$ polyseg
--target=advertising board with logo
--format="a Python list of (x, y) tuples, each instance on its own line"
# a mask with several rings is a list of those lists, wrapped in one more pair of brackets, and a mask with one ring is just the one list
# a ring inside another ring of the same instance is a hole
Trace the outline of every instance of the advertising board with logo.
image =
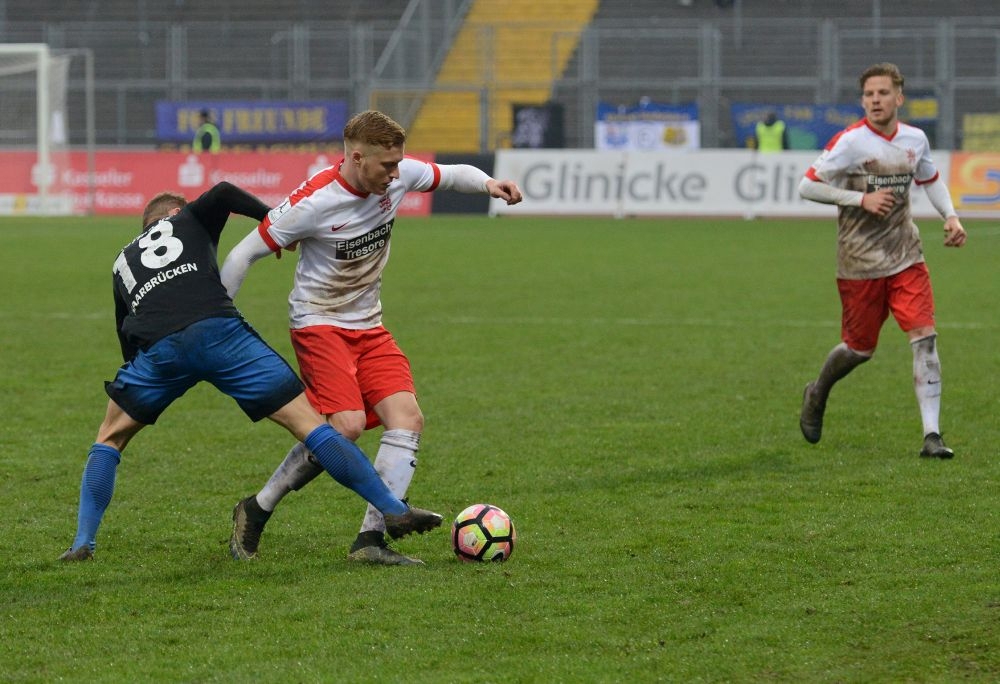
[[(311, 175), (339, 161), (339, 156), (333, 157), (322, 154), (291, 152), (192, 154), (177, 152), (131, 151), (98, 151), (95, 156), (94, 183), (90, 183), (87, 155), (83, 152), (66, 154), (53, 161), (51, 190), (72, 205), (72, 213), (121, 214), (139, 215), (151, 196), (166, 190), (179, 192), (192, 199), (218, 182), (225, 180), (240, 186), (272, 206), (277, 205)], [(36, 162), (36, 153), (25, 151), (4, 152), (4, 163), (0, 170), (0, 214), (18, 214), (39, 213), (30, 209), (38, 193), (37, 178), (31, 174)], [(399, 211), (399, 215), (423, 215), (431, 213), (431, 193), (407, 193)], [(433, 155), (414, 154), (410, 156), (432, 162)]]
[[(575, 150), (560, 151), (504, 150), (498, 152), (494, 176), (513, 179), (522, 189), (525, 201), (512, 207), (494, 199), (489, 206), (492, 214), (547, 214), (624, 216), (835, 216), (836, 207), (803, 200), (798, 194), (798, 186), (805, 172), (816, 159), (817, 152), (789, 151), (764, 155), (748, 150), (694, 150), (681, 154), (660, 154), (651, 152)], [(914, 217), (937, 217), (937, 213), (918, 186), (910, 191)], [(947, 181), (951, 173), (951, 153), (937, 152), (934, 157), (942, 178)]]
[(980, 214), (995, 215), (1000, 214), (1000, 153), (953, 153), (949, 186), (958, 212), (973, 215)]

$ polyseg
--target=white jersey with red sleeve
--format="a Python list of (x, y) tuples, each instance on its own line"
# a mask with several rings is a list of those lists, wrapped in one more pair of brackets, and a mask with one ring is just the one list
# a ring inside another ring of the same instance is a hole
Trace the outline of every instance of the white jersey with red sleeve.
[(258, 232), (272, 251), (298, 248), (300, 252), (289, 300), (290, 326), (295, 329), (317, 325), (331, 325), (349, 329), (368, 329), (381, 325), (380, 289), (382, 273), (389, 258), (391, 232), (398, 207), (407, 191), (433, 192), (440, 184), (441, 172), (438, 165), (406, 157), (399, 164), (399, 178), (391, 183), (385, 195), (365, 193), (352, 187), (341, 175), (339, 163), (315, 174), (268, 214), (258, 227)]
[(871, 279), (893, 275), (924, 259), (918, 228), (912, 218), (910, 206), (910, 189), (913, 181), (920, 185), (936, 181), (939, 174), (931, 158), (928, 140), (923, 130), (900, 122), (894, 134), (888, 137), (873, 128), (862, 119), (834, 136), (806, 174), (811, 180), (823, 182), (839, 188), (866, 193), (889, 187), (896, 195), (896, 202), (888, 216), (880, 217), (866, 211), (859, 206), (838, 206), (838, 279)]

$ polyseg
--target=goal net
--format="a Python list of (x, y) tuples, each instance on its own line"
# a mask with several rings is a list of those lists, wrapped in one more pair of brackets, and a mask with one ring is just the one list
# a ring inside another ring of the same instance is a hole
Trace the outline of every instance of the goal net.
[[(45, 44), (0, 44), (0, 144), (5, 163), (0, 171), (0, 215), (21, 214), (60, 215), (87, 212), (88, 187), (74, 188), (73, 179), (88, 178), (86, 161), (82, 173), (73, 173), (69, 129), (69, 85), (72, 54), (53, 54)], [(88, 134), (85, 140), (80, 140), (81, 149), (93, 147), (92, 135)], [(74, 189), (83, 193), (74, 201)]]

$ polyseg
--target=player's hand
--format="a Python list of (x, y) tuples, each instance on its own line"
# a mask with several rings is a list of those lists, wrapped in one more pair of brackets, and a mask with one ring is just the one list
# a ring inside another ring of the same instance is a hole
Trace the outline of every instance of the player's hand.
[(487, 189), (491, 197), (504, 200), (509, 205), (517, 204), (523, 199), (521, 191), (513, 181), (507, 180), (499, 181), (491, 179), (486, 182)]
[(967, 234), (965, 230), (957, 216), (952, 216), (945, 221), (944, 228), (945, 235), (944, 244), (947, 247), (960, 247), (965, 244), (967, 238)]
[(874, 192), (866, 193), (863, 195), (861, 204), (862, 208), (869, 212), (881, 217), (887, 217), (896, 201), (895, 194), (891, 188), (882, 188)]

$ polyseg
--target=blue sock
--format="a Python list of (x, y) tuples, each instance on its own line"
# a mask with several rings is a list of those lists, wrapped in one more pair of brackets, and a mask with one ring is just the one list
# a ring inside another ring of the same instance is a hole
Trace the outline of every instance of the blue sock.
[(103, 444), (95, 443), (90, 450), (82, 479), (78, 517), (78, 526), (72, 549), (77, 549), (86, 544), (94, 551), (96, 534), (104, 513), (111, 500), (115, 484), (116, 472), (121, 456), (118, 450)]
[(307, 436), (304, 443), (328, 473), (339, 483), (351, 489), (364, 498), (382, 513), (398, 515), (406, 512), (408, 506), (393, 495), (374, 469), (370, 461), (355, 444), (341, 435), (327, 423), (318, 427)]

